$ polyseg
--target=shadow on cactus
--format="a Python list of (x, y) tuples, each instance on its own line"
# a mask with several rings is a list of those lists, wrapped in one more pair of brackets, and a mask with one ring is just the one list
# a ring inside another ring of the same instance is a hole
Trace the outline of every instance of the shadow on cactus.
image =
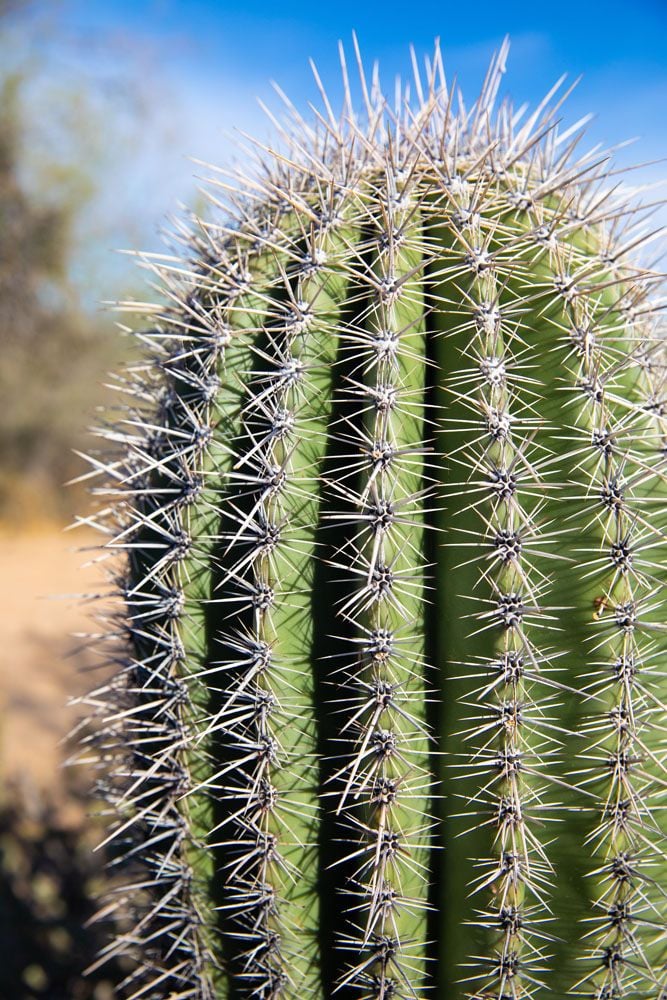
[(106, 510), (98, 519), (109, 549), (124, 554), (116, 582), (126, 604), (114, 633), (120, 665), (116, 683), (92, 696), (105, 795), (116, 808), (116, 838), (145, 873), (120, 901), (134, 915), (135, 931), (111, 944), (109, 955), (133, 955), (136, 969), (119, 990), (131, 998), (494, 998), (664, 999), (667, 901), (665, 743), (666, 408), (657, 270), (644, 260), (652, 209), (619, 185), (607, 155), (579, 153), (581, 129), (560, 129), (557, 88), (531, 113), (496, 100), (508, 46), (494, 59), (477, 102), (468, 108), (446, 81), (439, 49), (390, 102), (363, 69), (356, 44), (360, 100), (357, 114), (343, 54), (344, 104), (335, 114), (321, 85), (322, 110), (305, 122), (288, 102), (277, 153), (260, 147), (246, 174), (217, 173), (210, 181), (213, 221), (192, 220), (174, 256), (145, 260), (160, 280), (166, 303), (145, 308), (151, 327), (138, 333), (145, 357), (121, 378), (127, 413), (103, 432), (119, 452), (94, 461)]

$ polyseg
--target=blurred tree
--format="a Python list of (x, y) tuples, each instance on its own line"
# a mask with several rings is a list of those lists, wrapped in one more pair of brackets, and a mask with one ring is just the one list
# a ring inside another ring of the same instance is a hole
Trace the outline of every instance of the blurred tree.
[[(77, 33), (62, 15), (67, 9), (67, 0), (0, 0), (0, 400), (0, 520), (68, 519), (88, 501), (62, 484), (86, 469), (73, 450), (89, 451), (92, 443), (86, 428), (94, 419), (94, 410), (109, 399), (103, 387), (107, 370), (116, 366), (129, 345), (115, 331), (114, 316), (97, 305), (106, 295), (127, 300), (144, 281), (127, 258), (110, 253), (111, 248), (155, 246), (154, 221), (162, 212), (152, 201), (147, 212), (144, 203), (162, 190), (153, 173), (162, 153), (168, 149), (177, 162), (178, 106), (161, 74), (159, 49), (152, 55), (145, 43), (127, 35), (110, 37)], [(173, 193), (165, 191), (166, 204), (173, 203)]]
[(40, 192), (26, 182), (25, 169), (30, 158), (26, 147), (27, 121), (24, 93), (36, 68), (29, 48), (29, 29), (39, 5), (11, 0), (0, 0), (0, 253), (0, 503), (0, 518), (41, 519), (69, 515), (76, 498), (62, 491), (63, 482), (82, 468), (72, 449), (83, 444), (87, 419), (100, 395), (101, 376), (118, 349), (109, 321), (86, 316), (71, 280), (74, 223), (93, 192), (91, 165), (72, 161), (65, 165), (57, 155), (40, 159)]
[(20, 178), (22, 76), (13, 73), (0, 84), (0, 396), (0, 513), (49, 517), (61, 513), (75, 499), (62, 496), (60, 484), (78, 468), (71, 446), (81, 442), (85, 419), (99, 393), (98, 382), (113, 353), (108, 325), (98, 322), (93, 329), (81, 310), (69, 278), (72, 222), (86, 195), (85, 181), (72, 190), (73, 197), (56, 205), (39, 201), (25, 191)]

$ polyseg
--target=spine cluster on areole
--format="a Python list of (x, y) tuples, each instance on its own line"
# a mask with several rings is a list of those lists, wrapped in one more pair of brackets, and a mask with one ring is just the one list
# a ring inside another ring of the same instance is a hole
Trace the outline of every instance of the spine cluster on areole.
[(502, 225), (502, 200), (497, 191), (482, 195), (473, 183), (462, 180), (451, 195), (453, 218), (461, 220), (452, 240), (451, 254), (459, 260), (456, 280), (466, 285), (459, 314), (453, 317), (451, 334), (467, 330), (461, 368), (447, 376), (447, 391), (454, 394), (469, 414), (465, 445), (449, 454), (449, 460), (468, 471), (450, 490), (464, 512), (473, 507), (481, 521), (478, 533), (457, 529), (455, 516), (452, 520), (452, 542), (466, 561), (479, 564), (479, 596), (470, 593), (470, 632), (496, 636), (489, 659), (463, 665), (473, 676), (482, 674), (482, 683), (467, 696), (466, 703), (471, 709), (454, 767), (475, 779), (479, 789), (467, 804), (470, 821), (489, 830), (492, 854), (479, 860), (471, 889), (478, 900), (476, 923), (490, 933), (493, 944), (490, 954), (471, 955), (464, 968), (470, 997), (531, 997), (543, 968), (545, 932), (537, 916), (547, 905), (552, 866), (540, 839), (548, 803), (544, 800), (546, 777), (559, 748), (546, 720), (553, 695), (548, 685), (549, 661), (543, 650), (555, 617), (548, 607), (549, 579), (531, 561), (532, 552), (548, 555), (550, 540), (541, 510), (548, 487), (542, 469), (549, 452), (537, 441), (543, 421), (534, 400), (537, 383), (522, 337), (522, 301), (518, 295), (513, 302), (505, 292), (509, 280), (521, 273), (519, 262), (527, 235), (499, 238), (497, 231)]
[(348, 924), (340, 940), (350, 958), (340, 985), (372, 997), (409, 996), (421, 990), (425, 975), (424, 930), (426, 921), (431, 785), (425, 678), (424, 618), (426, 581), (423, 573), (425, 504), (432, 490), (424, 486), (424, 292), (421, 279), (424, 253), (420, 202), (413, 177), (390, 157), (378, 164), (376, 180), (370, 185), (360, 223), (361, 242), (351, 264), (361, 301), (354, 323), (341, 331), (347, 375), (338, 393), (342, 410), (349, 413), (344, 431), (352, 449), (361, 451), (363, 458), (339, 464), (329, 493), (348, 502), (349, 512), (324, 511), (324, 519), (346, 527), (345, 541), (330, 559), (349, 581), (349, 594), (336, 609), (349, 651), (332, 673), (338, 735), (331, 801), (340, 820), (341, 860), (350, 870)]
[[(572, 436), (571, 477), (585, 526), (576, 552), (583, 580), (590, 580), (595, 593), (587, 642), (587, 666), (580, 687), (590, 705), (583, 733), (586, 743), (569, 780), (590, 798), (596, 822), (587, 839), (595, 854), (589, 875), (596, 883), (594, 907), (584, 939), (589, 945), (588, 967), (572, 994), (604, 1000), (628, 996), (659, 998), (662, 987), (655, 960), (656, 940), (662, 935), (667, 892), (654, 876), (664, 859), (664, 823), (659, 808), (667, 787), (665, 752), (656, 739), (664, 709), (664, 684), (660, 685), (659, 637), (665, 628), (660, 609), (664, 603), (665, 501), (660, 489), (666, 465), (661, 457), (667, 427), (664, 394), (664, 368), (659, 365), (660, 343), (650, 331), (655, 305), (645, 300), (654, 276), (640, 274), (624, 260), (628, 247), (621, 244), (593, 259), (561, 245), (553, 251), (554, 269), (567, 288), (563, 309), (564, 345)], [(613, 287), (613, 305), (604, 305), (600, 292)]]
[(296, 987), (314, 995), (317, 990), (317, 923), (318, 919), (316, 838), (319, 810), (313, 682), (309, 662), (311, 631), (308, 619), (311, 599), (308, 586), (319, 506), (318, 479), (326, 433), (328, 406), (327, 382), (336, 307), (327, 289), (332, 244), (329, 221), (312, 217), (309, 226), (280, 234), (280, 253), (276, 252), (276, 232), (260, 237), (274, 277), (265, 294), (265, 304), (250, 369), (244, 373), (247, 387), (230, 480), (234, 487), (224, 503), (219, 555), (221, 571), (213, 601), (229, 604), (242, 627), (221, 637), (221, 675), (225, 677), (221, 704), (208, 729), (218, 733), (230, 762), (210, 779), (224, 811), (215, 842), (231, 857), (220, 874), (226, 889), (221, 909), (229, 914), (228, 935), (237, 943), (230, 967), (253, 996), (274, 997)]
[[(184, 293), (178, 278), (165, 267), (161, 273), (173, 307), (146, 309), (156, 325), (142, 336), (153, 356), (133, 369), (120, 389), (135, 402), (126, 419), (127, 432), (102, 432), (126, 450), (123, 459), (106, 469), (112, 485), (97, 492), (116, 501), (114, 534), (109, 548), (127, 553), (129, 572), (120, 582), (125, 607), (119, 626), (135, 652), (114, 682), (115, 695), (103, 689), (88, 699), (103, 720), (94, 736), (113, 786), (100, 785), (119, 818), (111, 834), (131, 873), (133, 864), (143, 864), (148, 871), (138, 886), (132, 881), (114, 892), (114, 906), (129, 910), (132, 927), (109, 947), (111, 952), (129, 955), (136, 964), (127, 981), (118, 987), (134, 998), (177, 992), (179, 996), (209, 1000), (214, 996), (213, 979), (218, 965), (207, 928), (206, 867), (200, 864), (202, 841), (183, 804), (196, 786), (197, 765), (191, 752), (200, 716), (199, 698), (183, 668), (187, 653), (183, 634), (190, 561), (206, 558), (206, 542), (193, 531), (205, 489), (205, 456), (212, 437), (220, 373), (227, 344), (218, 315), (200, 307), (195, 296)], [(223, 312), (236, 295), (237, 260), (233, 262), (226, 282), (216, 285), (217, 307)]]

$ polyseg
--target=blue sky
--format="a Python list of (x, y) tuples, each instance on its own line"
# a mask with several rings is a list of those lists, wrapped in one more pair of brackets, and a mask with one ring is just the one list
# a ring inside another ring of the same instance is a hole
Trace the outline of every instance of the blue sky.
[[(351, 32), (356, 29), (366, 65), (379, 58), (385, 89), (391, 89), (395, 74), (410, 75), (409, 43), (422, 55), (428, 53), (439, 35), (449, 77), (456, 76), (468, 99), (474, 98), (490, 56), (508, 32), (513, 40), (504, 90), (517, 102), (536, 102), (561, 74), (584, 77), (563, 111), (568, 123), (591, 111), (596, 117), (589, 127), (589, 143), (612, 145), (637, 137), (638, 142), (618, 154), (624, 165), (667, 157), (667, 0), (561, 0), (555, 4), (506, 2), (429, 0), (411, 4), (357, 0), (300, 0), (282, 5), (248, 0), (244, 3), (162, 0), (65, 0), (56, 8), (61, 29), (79, 41), (79, 71), (83, 79), (128, 52), (133, 71), (156, 85), (154, 139), (133, 156), (131, 150), (119, 156), (112, 194), (118, 204), (134, 202), (133, 212), (141, 218), (148, 248), (157, 243), (156, 229), (178, 200), (192, 201), (196, 168), (186, 157), (191, 156), (217, 163), (228, 161), (234, 150), (228, 134), (236, 127), (265, 138), (271, 131), (255, 100), (257, 96), (278, 107), (269, 82), (275, 79), (302, 110), (318, 98), (307, 61), (312, 56), (334, 101), (341, 91), (336, 41), (342, 38), (351, 55)], [(650, 183), (667, 176), (666, 162), (646, 167), (641, 178)]]
[(662, 0), (561, 0), (557, 4), (504, 2), (430, 0), (409, 6), (409, 18), (405, 17), (405, 4), (341, 0), (294, 2), (282, 5), (257, 1), (241, 3), (163, 0), (121, 0), (93, 3), (74, 0), (64, 6), (63, 17), (77, 28), (129, 35), (152, 47), (160, 47), (169, 64), (169, 72), (223, 100), (220, 84), (237, 84), (245, 88), (265, 90), (267, 78), (279, 79), (284, 86), (300, 91), (309, 86), (307, 58), (312, 55), (324, 77), (337, 77), (336, 40), (348, 41), (355, 29), (367, 59), (379, 58), (388, 78), (405, 69), (408, 43), (427, 53), (438, 35), (449, 64), (464, 86), (475, 84), (491, 52), (507, 32), (514, 38), (514, 58), (511, 67), (512, 88), (521, 99), (538, 96), (560, 73), (586, 74), (581, 100), (597, 98), (601, 116), (611, 128), (616, 120), (630, 125), (633, 120), (649, 132), (662, 126), (659, 113), (667, 96), (667, 4)]
[(408, 6), (411, 16), (405, 17), (405, 4), (340, 0), (302, 0), (284, 5), (256, 1), (242, 3), (163, 0), (123, 0), (93, 3), (74, 0), (63, 9), (63, 19), (80, 30), (133, 37), (162, 56), (164, 70), (188, 92), (198, 92), (205, 106), (218, 106), (221, 120), (233, 119), (234, 98), (241, 98), (239, 111), (243, 111), (249, 95), (267, 92), (267, 80), (274, 78), (295, 95), (314, 95), (306, 59), (313, 56), (322, 74), (335, 88), (338, 80), (336, 43), (339, 38), (349, 43), (351, 32), (356, 29), (366, 60), (380, 59), (387, 80), (407, 69), (407, 45), (413, 42), (419, 52), (428, 52), (439, 35), (450, 71), (456, 74), (466, 90), (476, 85), (491, 52), (508, 32), (514, 41), (508, 84), (518, 99), (535, 99), (563, 72), (585, 77), (571, 107), (574, 114), (589, 106), (599, 112), (600, 128), (613, 141), (637, 131), (652, 145), (664, 145), (667, 98), (667, 3), (663, 0), (561, 0), (557, 4), (509, 2), (429, 0)]

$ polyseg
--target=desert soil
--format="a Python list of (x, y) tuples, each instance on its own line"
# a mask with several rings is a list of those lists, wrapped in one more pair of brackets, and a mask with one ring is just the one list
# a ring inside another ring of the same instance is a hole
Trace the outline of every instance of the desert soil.
[(58, 801), (70, 779), (60, 766), (69, 753), (64, 739), (83, 710), (67, 703), (96, 685), (102, 677), (99, 661), (79, 635), (99, 628), (93, 617), (100, 604), (77, 596), (108, 590), (103, 566), (99, 561), (99, 534), (78, 530), (66, 533), (56, 527), (24, 532), (0, 531), (0, 619), (3, 625), (0, 646), (0, 769), (3, 779), (45, 792)]

